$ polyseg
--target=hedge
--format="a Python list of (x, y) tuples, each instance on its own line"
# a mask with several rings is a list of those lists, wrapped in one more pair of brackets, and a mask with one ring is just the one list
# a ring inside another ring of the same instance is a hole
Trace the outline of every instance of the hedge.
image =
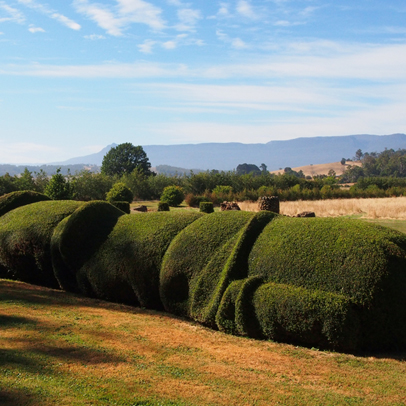
[(127, 214), (130, 214), (131, 212), (130, 207), (130, 203), (129, 203), (126, 201), (111, 201), (110, 204), (111, 204), (122, 211)]
[(214, 326), (216, 313), (223, 294), (232, 280), (239, 279), (245, 276), (248, 254), (257, 236), (266, 224), (274, 218), (275, 214), (271, 213), (230, 212), (219, 212), (204, 216), (181, 232), (173, 241), (166, 254), (162, 265), (160, 286), (161, 298), (166, 310), (173, 313), (193, 318), (207, 325)]
[(71, 201), (42, 201), (17, 208), (0, 217), (0, 265), (8, 270), (7, 277), (35, 284), (56, 288), (58, 284), (54, 276), (52, 265), (50, 247), (51, 237), (55, 227), (66, 217), (75, 211), (83, 203)]
[(340, 219), (318, 218), (300, 219), (280, 217), (267, 225), (257, 240), (249, 256), (248, 263), (248, 275), (261, 277), (266, 282), (290, 285), (316, 291), (321, 291), (341, 295), (350, 301), (354, 306), (362, 331), (359, 338), (359, 346), (363, 348), (377, 348), (406, 346), (406, 297), (404, 293), (406, 286), (406, 235), (390, 229), (350, 219)]
[(206, 325), (229, 333), (347, 351), (363, 349), (406, 348), (406, 235), (390, 229), (373, 225), (359, 220), (318, 218), (290, 218), (267, 212), (228, 211), (207, 214), (192, 212), (152, 212), (142, 215), (128, 215), (107, 202), (42, 201), (17, 208), (0, 217), (0, 276), (9, 275), (15, 279), (64, 289), (99, 298), (157, 309), (163, 308), (169, 312), (191, 318)]
[(17, 191), (1, 196), (0, 199), (0, 216), (2, 216), (8, 212), (18, 207), (37, 202), (51, 200), (51, 199), (43, 194), (37, 192), (31, 191)]
[[(163, 255), (173, 238), (183, 229), (202, 215), (198, 213), (185, 213), (173, 212), (147, 213), (141, 216), (135, 215), (123, 216), (107, 203), (100, 202), (93, 204), (88, 204), (76, 212), (59, 227), (53, 239), (55, 269), (59, 282), (67, 289), (76, 290), (86, 295), (113, 301), (162, 310), (162, 305), (159, 296), (159, 273)], [(83, 229), (88, 230), (88, 237), (99, 235), (98, 243), (93, 241), (93, 247), (89, 242), (83, 241), (73, 244), (81, 235)]]
[(207, 213), (209, 214), (214, 212), (213, 202), (200, 202), (199, 207), (200, 208), (200, 212)]

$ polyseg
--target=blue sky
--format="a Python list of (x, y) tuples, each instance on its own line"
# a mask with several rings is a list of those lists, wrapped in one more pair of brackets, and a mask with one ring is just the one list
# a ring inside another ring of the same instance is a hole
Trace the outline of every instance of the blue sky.
[(232, 0), (228, 1), (182, 0), (0, 0), (0, 163), (37, 163), (58, 161), (95, 152), (112, 143), (131, 142), (135, 145), (223, 142), (264, 143), (269, 141), (314, 136), (329, 136), (368, 133), (380, 135), (406, 131), (406, 2), (399, 0), (326, 1), (322, 0)]

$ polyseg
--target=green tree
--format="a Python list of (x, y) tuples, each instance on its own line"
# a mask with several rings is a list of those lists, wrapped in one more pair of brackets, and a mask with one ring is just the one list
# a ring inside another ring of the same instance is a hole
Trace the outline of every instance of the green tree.
[(112, 176), (115, 175), (121, 176), (126, 173), (128, 174), (137, 169), (146, 175), (152, 175), (152, 172), (150, 171), (151, 165), (145, 152), (141, 146), (135, 146), (130, 143), (123, 143), (111, 149), (104, 157), (102, 163), (101, 171), (103, 174)]
[(113, 184), (113, 179), (106, 175), (99, 173), (93, 173), (87, 170), (83, 170), (76, 175), (73, 180), (72, 183), (75, 195), (75, 199), (83, 201), (98, 200), (105, 200), (107, 192), (112, 188)]
[(45, 189), (44, 194), (54, 200), (69, 200), (73, 198), (73, 191), (70, 183), (66, 179), (60, 172), (61, 168), (57, 168), (57, 173), (52, 176), (50, 180)]
[(16, 183), (19, 191), (20, 190), (26, 190), (37, 191), (37, 190), (34, 178), (31, 171), (30, 172), (26, 167), (24, 171), (18, 178), (17, 176)]
[(169, 186), (164, 189), (160, 199), (161, 202), (165, 202), (169, 204), (169, 206), (174, 207), (178, 206), (181, 204), (185, 197), (183, 189), (179, 186)]
[(344, 158), (342, 158), (340, 162), (341, 162), (341, 165), (345, 165), (346, 163), (346, 159)]
[(49, 182), (49, 178), (46, 172), (42, 169), (41, 168), (39, 172), (35, 172), (34, 170), (35, 180), (35, 185), (36, 189), (35, 189), (37, 192), (44, 193), (45, 189)]
[(106, 198), (108, 202), (120, 201), (124, 201), (130, 203), (133, 201), (133, 195), (132, 191), (121, 182), (119, 182), (114, 185), (113, 186), (107, 194)]

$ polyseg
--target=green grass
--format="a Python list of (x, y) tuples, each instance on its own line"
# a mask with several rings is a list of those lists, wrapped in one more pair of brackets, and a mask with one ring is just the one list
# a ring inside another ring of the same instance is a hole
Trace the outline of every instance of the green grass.
[(367, 354), (349, 355), (226, 335), (160, 312), (148, 311), (81, 297), (63, 292), (0, 279), (0, 404), (6, 406), (35, 405), (137, 405), (141, 406), (246, 405), (404, 405), (406, 401), (406, 353)]
[(365, 221), (369, 222), (396, 230), (401, 232), (406, 233), (406, 220), (400, 220), (380, 219), (365, 219)]

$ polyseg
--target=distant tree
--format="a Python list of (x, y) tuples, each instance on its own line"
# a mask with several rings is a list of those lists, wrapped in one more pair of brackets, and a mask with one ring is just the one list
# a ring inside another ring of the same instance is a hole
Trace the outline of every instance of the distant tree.
[(0, 177), (0, 195), (2, 195), (10, 193), (17, 190), (16, 179), (16, 178), (12, 176), (7, 172), (6, 174)]
[(236, 171), (237, 175), (241, 175), (253, 173), (251, 174), (261, 174), (261, 169), (256, 166), (257, 165), (244, 163), (237, 166)]
[(266, 164), (262, 163), (259, 168), (260, 168), (260, 169), (263, 174), (268, 173), (267, 167)]
[(57, 173), (52, 176), (50, 180), (45, 189), (44, 194), (54, 200), (69, 200), (73, 198), (73, 191), (71, 185), (60, 172), (60, 169), (57, 169)]
[(361, 159), (363, 156), (362, 150), (360, 149), (358, 149), (355, 154), (355, 158), (357, 161), (361, 160)]
[(17, 176), (16, 183), (19, 191), (20, 190), (28, 190), (35, 191), (37, 190), (34, 178), (31, 171), (30, 172), (26, 167), (24, 171), (18, 178)]
[(146, 175), (150, 175), (154, 174), (150, 171), (151, 165), (145, 152), (141, 146), (135, 146), (130, 143), (123, 143), (111, 149), (104, 157), (102, 163), (101, 171), (103, 174), (112, 176), (115, 175), (121, 176), (126, 173), (130, 173), (137, 169)]
[(34, 170), (35, 180), (35, 185), (36, 189), (35, 189), (37, 192), (44, 193), (46, 187), (49, 182), (49, 178), (46, 172), (42, 169), (41, 168), (39, 172), (35, 172)]
[(113, 184), (113, 179), (110, 177), (101, 173), (93, 173), (87, 170), (83, 170), (74, 176), (72, 183), (74, 190), (75, 195), (75, 199), (83, 201), (98, 200), (105, 200), (107, 192), (112, 188)]
[(342, 158), (340, 162), (341, 162), (341, 165), (345, 165), (346, 163), (346, 159), (344, 158)]

